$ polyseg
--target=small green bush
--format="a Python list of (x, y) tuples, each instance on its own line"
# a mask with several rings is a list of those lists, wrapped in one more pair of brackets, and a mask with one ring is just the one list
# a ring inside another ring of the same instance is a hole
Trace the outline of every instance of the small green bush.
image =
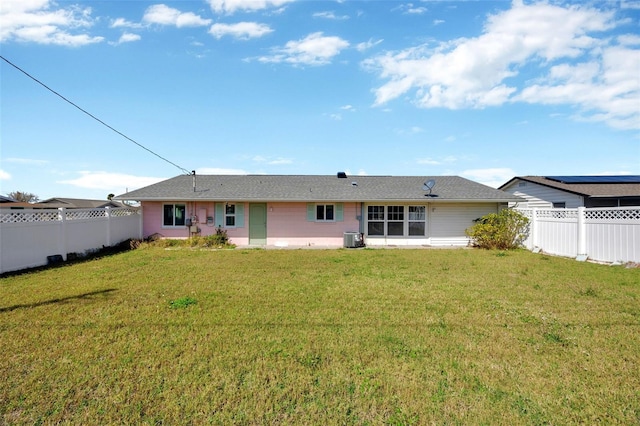
[(158, 239), (158, 240), (150, 242), (149, 244), (153, 246), (156, 246), (164, 248), (169, 248), (178, 247), (183, 244), (181, 240), (173, 239)]
[(187, 296), (171, 301), (169, 303), (171, 309), (182, 309), (187, 307), (190, 305), (196, 304), (197, 302), (195, 299), (188, 296)]
[(213, 247), (217, 248), (233, 246), (229, 242), (229, 238), (227, 234), (227, 231), (219, 227), (218, 227), (215, 234), (202, 237), (192, 237), (191, 247)]
[(466, 235), (472, 239), (473, 245), (480, 248), (506, 250), (520, 247), (528, 235), (529, 219), (519, 212), (512, 209), (503, 209), (498, 214), (494, 213), (486, 215), (481, 218), (476, 220), (477, 223), (465, 231)]
[(149, 239), (145, 246), (152, 246), (166, 248), (179, 248), (183, 247), (200, 248), (233, 248), (236, 246), (230, 242), (227, 231), (219, 227), (218, 227), (215, 234), (204, 236), (194, 236), (187, 239), (173, 239), (157, 238)]

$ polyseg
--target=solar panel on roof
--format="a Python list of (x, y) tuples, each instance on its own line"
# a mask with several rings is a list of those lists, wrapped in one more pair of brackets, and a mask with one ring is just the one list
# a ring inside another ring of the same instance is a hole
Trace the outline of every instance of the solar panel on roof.
[(568, 184), (598, 184), (635, 183), (640, 183), (640, 175), (608, 175), (603, 176), (545, 176), (546, 179)]

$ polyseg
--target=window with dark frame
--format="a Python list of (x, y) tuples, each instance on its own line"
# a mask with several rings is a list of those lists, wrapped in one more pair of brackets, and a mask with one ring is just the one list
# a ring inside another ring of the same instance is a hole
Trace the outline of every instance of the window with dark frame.
[(226, 204), (225, 209), (225, 226), (228, 227), (235, 227), (236, 223), (236, 211), (235, 204)]
[(164, 204), (163, 207), (163, 226), (168, 227), (181, 226), (185, 226), (186, 210), (186, 206), (183, 204)]
[(335, 206), (332, 204), (317, 204), (316, 207), (316, 221), (335, 221)]

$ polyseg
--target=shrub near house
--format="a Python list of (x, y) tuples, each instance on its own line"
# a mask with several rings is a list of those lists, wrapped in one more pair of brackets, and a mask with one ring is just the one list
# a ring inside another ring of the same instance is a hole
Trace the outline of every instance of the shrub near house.
[(500, 250), (512, 249), (520, 247), (527, 236), (528, 230), (529, 219), (519, 212), (512, 209), (504, 209), (497, 213), (492, 213), (484, 216), (477, 220), (476, 224), (466, 230), (466, 235), (470, 237), (474, 246), (489, 249), (502, 249)]

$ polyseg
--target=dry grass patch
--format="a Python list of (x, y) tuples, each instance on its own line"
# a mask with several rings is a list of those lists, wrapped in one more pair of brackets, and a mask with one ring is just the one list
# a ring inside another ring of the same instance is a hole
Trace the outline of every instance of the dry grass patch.
[(523, 252), (499, 252), (467, 250), (317, 250), (275, 251), (253, 250), (212, 251), (170, 250), (150, 247), (80, 264), (0, 279), (0, 423), (185, 424), (568, 424), (585, 423), (638, 424), (640, 416), (640, 270), (581, 263)]

